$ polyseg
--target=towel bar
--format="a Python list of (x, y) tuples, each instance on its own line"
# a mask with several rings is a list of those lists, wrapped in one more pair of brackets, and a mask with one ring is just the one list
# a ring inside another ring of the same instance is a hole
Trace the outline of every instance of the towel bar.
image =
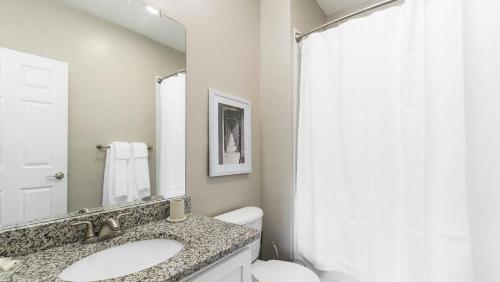
[[(100, 150), (109, 149), (110, 147), (110, 145), (105, 145), (100, 144), (96, 145), (96, 148)], [(151, 151), (151, 149), (152, 151), (154, 147), (151, 145), (149, 145), (148, 144), (147, 149)]]

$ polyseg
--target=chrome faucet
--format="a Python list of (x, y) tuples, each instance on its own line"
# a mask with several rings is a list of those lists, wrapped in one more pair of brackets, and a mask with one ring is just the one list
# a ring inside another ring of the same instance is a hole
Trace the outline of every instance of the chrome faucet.
[(117, 216), (116, 220), (112, 218), (109, 218), (103, 221), (100, 227), (98, 236), (95, 236), (93, 229), (92, 223), (89, 221), (83, 221), (79, 222), (71, 223), (72, 226), (76, 226), (85, 224), (87, 228), (86, 229), (86, 233), (84, 241), (83, 239), (83, 244), (86, 244), (98, 242), (110, 239), (118, 236), (124, 233), (121, 229), (119, 221), (122, 216), (128, 215), (131, 213), (122, 213)]

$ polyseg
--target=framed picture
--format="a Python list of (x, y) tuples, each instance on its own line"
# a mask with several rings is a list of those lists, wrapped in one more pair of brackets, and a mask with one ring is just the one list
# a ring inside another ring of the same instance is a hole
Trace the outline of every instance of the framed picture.
[(251, 102), (244, 99), (224, 94), (218, 90), (209, 89), (209, 174), (211, 177), (216, 176), (251, 173), (252, 168), (251, 119)]

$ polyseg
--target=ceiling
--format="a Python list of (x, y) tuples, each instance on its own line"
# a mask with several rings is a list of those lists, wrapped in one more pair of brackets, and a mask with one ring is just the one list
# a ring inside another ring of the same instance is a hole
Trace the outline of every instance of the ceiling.
[(341, 12), (341, 11), (350, 9), (354, 8), (367, 6), (374, 3), (375, 2), (380, 2), (380, 0), (379, 1), (373, 0), (316, 0), (319, 5), (327, 16), (330, 16), (337, 13)]
[(185, 53), (185, 30), (184, 26), (167, 17), (153, 14), (147, 11), (144, 5), (138, 1), (108, 0), (105, 1), (101, 0), (59, 0), (64, 3), (75, 8), (89, 13), (103, 20), (108, 21), (143, 35), (155, 41), (172, 48)]

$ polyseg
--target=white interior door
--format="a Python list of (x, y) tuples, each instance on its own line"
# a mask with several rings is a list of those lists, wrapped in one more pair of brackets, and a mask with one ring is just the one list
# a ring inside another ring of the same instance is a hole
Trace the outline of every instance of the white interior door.
[(67, 137), (68, 87), (68, 67), (65, 63), (4, 48), (0, 48), (0, 225), (9, 223), (53, 216), (66, 213), (67, 209), (67, 181), (64, 175), (67, 171)]

